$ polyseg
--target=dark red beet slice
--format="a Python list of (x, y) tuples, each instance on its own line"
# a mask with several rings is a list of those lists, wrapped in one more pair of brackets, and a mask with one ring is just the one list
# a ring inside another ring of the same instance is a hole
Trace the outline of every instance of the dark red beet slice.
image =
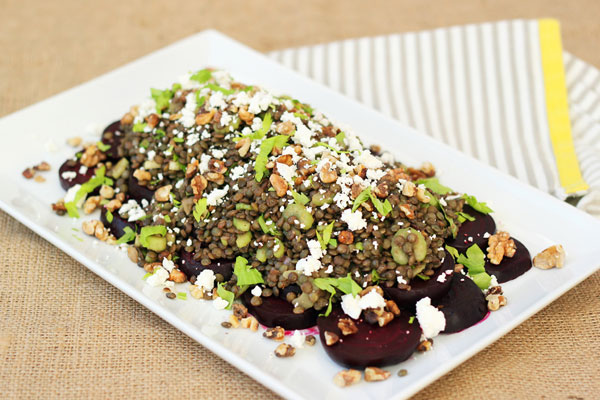
[(280, 326), (287, 330), (305, 329), (315, 326), (317, 322), (318, 312), (312, 308), (304, 311), (304, 313), (296, 314), (293, 312), (294, 306), (285, 300), (275, 296), (265, 297), (261, 297), (263, 303), (259, 306), (252, 306), (251, 301), (252, 295), (248, 289), (241, 296), (242, 301), (252, 315), (262, 324), (269, 327), (273, 327)]
[(512, 258), (504, 257), (499, 265), (492, 264), (486, 258), (485, 268), (486, 272), (491, 275), (495, 275), (499, 283), (503, 283), (514, 279), (528, 271), (532, 266), (532, 262), (530, 254), (528, 250), (521, 242), (516, 239), (512, 238), (514, 240), (516, 247), (516, 252)]
[[(82, 184), (86, 182), (91, 179), (94, 175), (94, 168), (87, 168), (84, 174), (80, 173), (82, 165), (79, 161), (68, 160), (63, 163), (59, 169), (58, 173), (61, 186), (64, 190), (68, 190), (73, 186), (77, 184)], [(76, 175), (72, 178), (67, 178), (74, 173)], [(65, 172), (66, 172), (67, 177), (62, 177)]]
[[(485, 233), (494, 234), (496, 229), (496, 225), (494, 219), (488, 214), (483, 214), (475, 210), (466, 204), (462, 210), (476, 219), (473, 221), (468, 221), (463, 222), (457, 234), (456, 238), (448, 238), (445, 243), (455, 248), (460, 252), (464, 252), (468, 248), (474, 244), (476, 244), (483, 249), (487, 248), (487, 239)], [(468, 239), (472, 237), (472, 241)]]
[(111, 213), (112, 215), (112, 220), (110, 223), (107, 219), (106, 214), (106, 209), (102, 208), (101, 212), (101, 216), (100, 220), (105, 226), (109, 227), (111, 232), (117, 239), (123, 236), (125, 227), (129, 227), (135, 231), (136, 226), (134, 222), (130, 222), (120, 216), (116, 211)]
[(128, 182), (128, 193), (130, 196), (138, 201), (144, 199), (150, 202), (154, 194), (154, 191), (149, 189), (145, 186), (141, 186), (136, 178), (131, 175), (130, 174)]
[[(328, 355), (335, 361), (343, 366), (355, 368), (363, 368), (369, 366), (384, 366), (398, 363), (407, 359), (412, 355), (420, 342), (421, 332), (420, 326), (415, 318), (412, 324), (409, 324), (410, 314), (404, 312), (384, 327), (372, 325), (361, 319), (354, 320), (359, 331), (353, 335), (343, 336), (337, 325), (339, 318), (350, 318), (339, 308), (335, 308), (328, 317), (319, 317), (317, 322), (320, 333), (321, 340)], [(325, 331), (333, 332), (339, 336), (340, 340), (332, 346), (325, 345), (324, 335)]]
[[(454, 259), (447, 251), (444, 260), (440, 267), (436, 270), (435, 274), (431, 276), (429, 280), (423, 280), (417, 277), (411, 280), (410, 284), (411, 288), (410, 290), (401, 289), (396, 287), (386, 288), (383, 289), (387, 297), (395, 301), (398, 306), (414, 310), (415, 305), (417, 301), (425, 297), (429, 297), (432, 301), (440, 298), (446, 294), (450, 287), (451, 275), (454, 271)], [(446, 275), (442, 282), (438, 281), (439, 275)]]
[(199, 275), (203, 270), (208, 269), (212, 270), (216, 274), (221, 274), (225, 280), (229, 280), (232, 277), (234, 261), (225, 259), (221, 259), (215, 260), (210, 264), (206, 266), (202, 265), (200, 261), (194, 260), (193, 255), (194, 254), (181, 249), (180, 256), (181, 258), (180, 269), (188, 278)]
[(487, 303), (481, 289), (468, 277), (459, 273), (453, 273), (451, 280), (451, 285), (447, 294), (439, 300), (431, 303), (440, 309), (444, 314), (446, 321), (446, 325), (444, 333), (452, 333), (461, 331), (475, 324), (483, 319), (488, 313)]
[(101, 142), (111, 146), (105, 153), (109, 159), (115, 160), (123, 156), (119, 154), (119, 146), (121, 142), (122, 137), (124, 134), (120, 127), (121, 126), (120, 121), (115, 121), (106, 127), (103, 132)]

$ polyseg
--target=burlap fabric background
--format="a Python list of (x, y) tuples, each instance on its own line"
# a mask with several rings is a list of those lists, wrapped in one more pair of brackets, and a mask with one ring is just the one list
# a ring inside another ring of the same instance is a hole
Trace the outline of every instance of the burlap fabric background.
[[(449, 1), (421, 0), (394, 2), (235, 1), (203, 2), (185, 1), (36, 1), (0, 1), (0, 115), (4, 115), (70, 87), (202, 29), (213, 27), (261, 51), (345, 38), (431, 28), (445, 25), (520, 17), (556, 17), (562, 21), (565, 47), (576, 55), (600, 67), (598, 47), (600, 5), (599, 1)], [(277, 398), (275, 394), (204, 349), (2, 212), (0, 216), (0, 398)], [(475, 399), (482, 398), (598, 398), (600, 390), (599, 286), (600, 274), (596, 274), (518, 328), (417, 395), (416, 399), (445, 398)]]

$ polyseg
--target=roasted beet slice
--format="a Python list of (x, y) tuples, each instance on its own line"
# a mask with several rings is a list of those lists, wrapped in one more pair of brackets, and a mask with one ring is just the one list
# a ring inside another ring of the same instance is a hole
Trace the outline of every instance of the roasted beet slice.
[(512, 238), (514, 240), (516, 247), (516, 252), (512, 258), (504, 257), (499, 265), (492, 264), (486, 258), (485, 268), (486, 272), (491, 275), (495, 275), (499, 283), (503, 283), (514, 279), (528, 271), (532, 266), (532, 262), (530, 254), (528, 250), (521, 242), (516, 239)]
[(136, 226), (134, 222), (130, 222), (120, 216), (116, 211), (111, 213), (112, 215), (112, 220), (113, 221), (109, 222), (106, 215), (108, 210), (102, 207), (100, 219), (104, 226), (109, 227), (111, 232), (117, 239), (123, 236), (125, 227), (129, 227), (135, 231)]
[(180, 270), (189, 278), (192, 276), (198, 276), (203, 270), (208, 269), (212, 270), (216, 274), (221, 274), (226, 281), (232, 277), (234, 261), (233, 260), (221, 259), (213, 260), (212, 263), (206, 266), (202, 265), (200, 261), (194, 260), (194, 254), (181, 249), (180, 255), (181, 261)]
[(106, 127), (103, 131), (101, 141), (103, 143), (112, 146), (105, 153), (109, 159), (115, 160), (123, 156), (119, 153), (119, 146), (121, 142), (122, 137), (124, 134), (120, 127), (121, 127), (120, 121), (115, 121)]
[(459, 273), (454, 273), (451, 278), (451, 284), (448, 293), (438, 301), (431, 302), (440, 309), (444, 314), (446, 321), (446, 325), (444, 333), (452, 333), (461, 331), (475, 324), (485, 318), (488, 312), (487, 303), (481, 289), (468, 277)]
[(82, 184), (86, 182), (91, 179), (94, 175), (94, 168), (88, 168), (83, 166), (79, 161), (71, 160), (66, 160), (61, 166), (58, 171), (60, 183), (63, 189), (66, 190), (77, 184)]
[(265, 326), (272, 327), (280, 326), (287, 330), (305, 329), (315, 326), (317, 322), (318, 312), (312, 308), (305, 310), (303, 313), (297, 314), (293, 312), (294, 306), (285, 300), (275, 296), (265, 297), (261, 297), (263, 303), (259, 306), (253, 306), (251, 303), (252, 293), (248, 290), (242, 294), (241, 298), (244, 304), (252, 315), (256, 317), (259, 322)]
[[(378, 324), (372, 325), (362, 319), (354, 320), (359, 332), (346, 336), (342, 335), (337, 325), (340, 318), (350, 318), (339, 308), (335, 308), (328, 317), (319, 317), (317, 321), (321, 340), (328, 355), (335, 361), (343, 366), (355, 368), (363, 368), (369, 366), (384, 366), (398, 363), (407, 359), (412, 355), (420, 342), (421, 329), (415, 317), (410, 325), (409, 321), (411, 314), (404, 312), (382, 328)], [(338, 335), (340, 340), (331, 346), (325, 345), (324, 335), (326, 331), (332, 332)]]
[(140, 185), (137, 179), (130, 174), (128, 182), (128, 194), (133, 198), (138, 201), (144, 199), (150, 202), (154, 194), (154, 191), (149, 189), (145, 186)]
[(447, 239), (446, 244), (455, 248), (460, 252), (464, 252), (468, 248), (474, 244), (477, 244), (480, 248), (485, 249), (487, 246), (487, 237), (486, 232), (490, 235), (495, 234), (496, 226), (494, 219), (488, 214), (484, 214), (477, 211), (467, 205), (465, 205), (462, 210), (476, 219), (473, 221), (468, 221), (463, 222), (457, 234), (456, 238), (451, 238)]
[(416, 302), (422, 298), (429, 297), (432, 301), (440, 298), (446, 294), (450, 287), (451, 275), (454, 271), (454, 261), (452, 256), (446, 251), (443, 263), (428, 280), (423, 280), (417, 277), (411, 280), (410, 285), (410, 290), (401, 289), (396, 287), (384, 288), (386, 296), (395, 301), (398, 306), (414, 310)]

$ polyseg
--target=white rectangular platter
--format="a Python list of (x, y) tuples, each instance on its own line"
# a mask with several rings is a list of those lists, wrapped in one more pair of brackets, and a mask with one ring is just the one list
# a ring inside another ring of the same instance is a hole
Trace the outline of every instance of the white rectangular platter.
[[(169, 46), (91, 81), (1, 119), (0, 132), (3, 145), (0, 150), (0, 207), (30, 228), (187, 335), (274, 391), (288, 398), (362, 399), (407, 398), (508, 332), (598, 269), (600, 262), (600, 246), (596, 245), (600, 222), (572, 207), (337, 93), (281, 66), (262, 55), (214, 31), (205, 31)], [(443, 183), (459, 191), (473, 194), (493, 207), (497, 223), (527, 245), (533, 255), (551, 244), (561, 243), (568, 253), (566, 266), (559, 270), (542, 271), (534, 268), (517, 280), (503, 285), (510, 304), (493, 314), (485, 321), (461, 333), (436, 338), (433, 351), (416, 355), (403, 364), (390, 368), (393, 377), (381, 383), (362, 383), (342, 390), (332, 383), (332, 378), (341, 368), (329, 359), (320, 345), (302, 349), (291, 359), (279, 359), (273, 356), (273, 342), (247, 330), (224, 330), (219, 324), (228, 316), (202, 300), (174, 301), (166, 299), (160, 288), (151, 288), (141, 279), (145, 272), (131, 263), (123, 253), (92, 238), (77, 239), (73, 229), (79, 229), (82, 221), (54, 215), (49, 204), (63, 197), (56, 172), (60, 163), (74, 151), (65, 145), (66, 138), (85, 135), (91, 124), (102, 127), (117, 119), (134, 104), (148, 96), (150, 87), (166, 87), (180, 75), (207, 66), (225, 69), (242, 82), (264, 86), (277, 94), (288, 94), (309, 103), (336, 121), (350, 125), (368, 143), (378, 143), (409, 165), (419, 165), (424, 161), (432, 161), (438, 169)], [(20, 171), (44, 159), (54, 167), (45, 184), (24, 180)], [(401, 379), (394, 375), (401, 368), (408, 369), (409, 375)]]

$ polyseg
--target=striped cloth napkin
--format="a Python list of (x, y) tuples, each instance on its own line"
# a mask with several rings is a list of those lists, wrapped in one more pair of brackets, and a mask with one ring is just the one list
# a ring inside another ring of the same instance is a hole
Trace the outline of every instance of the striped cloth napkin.
[(355, 39), (277, 51), (269, 54), (277, 61), (376, 109), (506, 172), (527, 183), (561, 198), (584, 195), (577, 207), (600, 217), (600, 71), (562, 50), (559, 25), (556, 20), (517, 20), (452, 27), (428, 31)]

